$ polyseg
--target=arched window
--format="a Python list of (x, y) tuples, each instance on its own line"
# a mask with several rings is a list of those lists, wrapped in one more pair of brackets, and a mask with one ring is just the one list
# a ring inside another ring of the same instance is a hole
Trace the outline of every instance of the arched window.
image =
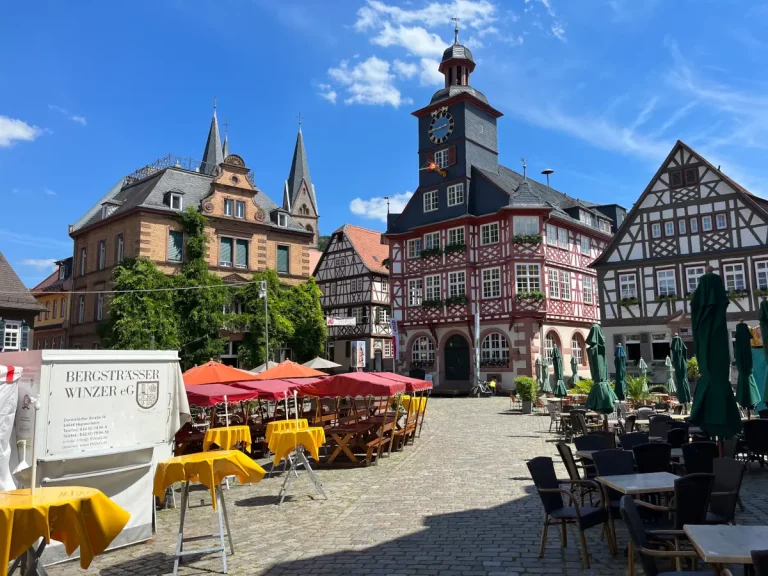
[(309, 214), (309, 210), (305, 204), (302, 204), (299, 211), (301, 215), (307, 215)]
[(580, 333), (577, 332), (573, 334), (571, 346), (572, 344), (571, 354), (576, 359), (578, 366), (584, 365), (585, 363), (584, 339)]
[(490, 334), (483, 340), (481, 348), (481, 361), (492, 361), (494, 360), (509, 361), (509, 347), (507, 338), (503, 334), (497, 333)]
[(554, 331), (550, 331), (546, 336), (545, 345), (545, 355), (548, 360), (551, 361), (554, 347), (557, 345), (559, 346), (559, 339), (557, 335)]
[(306, 230), (310, 232), (314, 233), (314, 231), (311, 225), (307, 224), (306, 226)]
[(412, 362), (434, 362), (435, 356), (435, 346), (431, 339), (427, 337), (420, 337), (413, 342), (412, 349)]

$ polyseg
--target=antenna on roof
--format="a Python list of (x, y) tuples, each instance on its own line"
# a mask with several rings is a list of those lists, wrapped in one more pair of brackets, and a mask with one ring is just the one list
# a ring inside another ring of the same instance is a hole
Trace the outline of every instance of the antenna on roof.
[(553, 169), (548, 168), (543, 170), (542, 170), (541, 174), (546, 175), (547, 187), (550, 187), (550, 175), (555, 172), (554, 171)]
[(384, 198), (387, 202), (387, 214), (391, 213), (390, 212), (390, 197), (386, 197), (386, 195)]
[(520, 160), (521, 160), (523, 171), (524, 180), (528, 179), (527, 178), (527, 174), (526, 172), (527, 170), (527, 166), (525, 158), (521, 158)]

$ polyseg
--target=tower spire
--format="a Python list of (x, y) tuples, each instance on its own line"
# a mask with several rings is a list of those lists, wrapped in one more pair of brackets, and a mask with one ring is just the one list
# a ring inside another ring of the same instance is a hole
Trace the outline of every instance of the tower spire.
[(455, 30), (454, 28), (455, 35), (455, 39), (454, 44), (459, 44), (458, 38), (459, 32), (459, 20), (461, 20), (457, 17), (452, 17), (451, 19), (455, 24)]
[(216, 112), (217, 100), (214, 96), (213, 101), (214, 109), (208, 136), (203, 155), (200, 171), (206, 174), (212, 174), (218, 165), (223, 161), (224, 157)]
[(228, 133), (228, 118), (224, 118), (224, 124), (225, 132), (224, 141), (222, 149), (223, 155), (223, 159), (229, 156)]

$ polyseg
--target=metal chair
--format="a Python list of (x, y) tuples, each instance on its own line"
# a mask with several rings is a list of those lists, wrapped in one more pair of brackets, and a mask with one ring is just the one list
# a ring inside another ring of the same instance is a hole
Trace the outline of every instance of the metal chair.
[(641, 407), (636, 411), (636, 415), (638, 420), (650, 420), (650, 415), (654, 414), (654, 409), (647, 407)]
[(637, 445), (647, 443), (650, 441), (649, 434), (645, 432), (634, 432), (625, 434), (619, 436), (619, 441), (622, 449), (630, 451)]
[(753, 563), (753, 566), (756, 576), (768, 576), (768, 550), (764, 550), (760, 551), (751, 551), (751, 555)]
[(747, 459), (747, 471), (749, 471), (749, 466), (753, 460), (757, 460), (761, 468), (765, 466), (765, 457), (768, 456), (768, 420), (761, 418), (744, 422), (743, 426), (744, 430), (744, 439), (746, 447)]
[(685, 469), (687, 474), (698, 473), (713, 473), (713, 462), (719, 453), (715, 442), (704, 441), (702, 442), (694, 442), (686, 444), (682, 446), (683, 457)]
[(667, 443), (657, 442), (638, 444), (633, 447), (634, 458), (638, 473), (645, 473), (668, 472), (671, 466), (671, 445)]
[(633, 433), (634, 431), (636, 419), (636, 415), (628, 415), (624, 420), (623, 425), (622, 423), (623, 434)]
[(744, 464), (726, 456), (725, 458), (716, 458), (713, 463), (714, 483), (709, 510), (706, 516), (706, 524), (735, 524), (735, 512), (746, 467)]
[[(601, 476), (607, 476), (626, 475), (634, 473), (634, 460), (632, 452), (618, 449), (611, 449), (597, 451), (592, 455), (597, 474)], [(611, 523), (611, 529), (615, 538), (615, 518), (619, 517), (619, 504), (622, 494), (615, 490), (607, 487), (601, 484), (603, 492), (603, 500), (609, 508)]]
[[(587, 434), (580, 436), (574, 437), (573, 441), (577, 451), (591, 451), (608, 449), (612, 448), (605, 436), (596, 434)], [(586, 462), (582, 462), (586, 476), (589, 479), (594, 478), (596, 474), (594, 464)]]
[(578, 465), (575, 460), (570, 447), (566, 442), (559, 442), (557, 445), (558, 452), (569, 475), (570, 480), (577, 482), (572, 488), (572, 492), (579, 493), (582, 507), (584, 504), (584, 496), (589, 494), (590, 498), (590, 505), (592, 505), (592, 494), (599, 493), (599, 488), (585, 485), (580, 483), (582, 479)]
[(561, 415), (559, 407), (556, 402), (547, 402), (547, 408), (550, 418), (549, 432), (551, 432), (552, 425), (554, 424), (556, 433), (559, 433), (560, 429), (560, 425)]
[(670, 428), (667, 434), (667, 443), (669, 443), (672, 448), (681, 448), (683, 444), (687, 444), (689, 441), (688, 430), (683, 428)]
[[(549, 526), (559, 524), (561, 528), (561, 537), (563, 547), (567, 546), (567, 535), (566, 528), (567, 524), (573, 524), (579, 529), (583, 558), (583, 567), (587, 570), (590, 566), (589, 555), (584, 531), (588, 529), (602, 524), (611, 553), (615, 554), (616, 550), (609, 522), (609, 511), (601, 502), (598, 506), (580, 506), (576, 498), (572, 492), (561, 487), (564, 483), (573, 485), (575, 481), (557, 480), (552, 460), (548, 457), (538, 457), (529, 461), (527, 465), (545, 510), (539, 557), (543, 557), (546, 545), (546, 539)], [(597, 487), (597, 483), (587, 480), (582, 480), (578, 483)], [(568, 499), (569, 505), (565, 507), (563, 499), (564, 494)]]

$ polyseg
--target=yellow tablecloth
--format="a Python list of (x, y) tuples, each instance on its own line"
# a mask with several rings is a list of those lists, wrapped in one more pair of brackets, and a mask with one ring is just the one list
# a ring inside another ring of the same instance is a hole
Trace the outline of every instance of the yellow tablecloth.
[(80, 547), (80, 564), (83, 569), (88, 568), (94, 556), (103, 552), (127, 524), (130, 514), (113, 502), (99, 490), (85, 487), (45, 487), (36, 489), (34, 500), (28, 488), (0, 493), (0, 565), (4, 574), (10, 561), (21, 555), (41, 537), (50, 542), (51, 537), (62, 542), (68, 556)]
[(270, 442), (272, 435), (275, 431), (297, 430), (304, 430), (308, 429), (308, 423), (307, 419), (298, 419), (298, 426), (296, 419), (290, 419), (288, 420), (284, 420), (269, 422), (266, 429), (265, 436), (267, 443)]
[(408, 411), (411, 410), (411, 406), (413, 406), (412, 410), (415, 412), (421, 412), (426, 409), (427, 401), (427, 397), (425, 396), (413, 398), (408, 395), (403, 395), (401, 398), (401, 402), (404, 409)]
[(203, 451), (208, 451), (210, 447), (214, 443), (224, 450), (233, 450), (237, 444), (241, 442), (245, 443), (246, 448), (250, 449), (251, 445), (251, 438), (249, 426), (229, 426), (231, 427), (211, 428), (206, 431), (203, 444)]
[(162, 498), (167, 487), (176, 482), (197, 481), (209, 488), (211, 494), (213, 508), (216, 509), (215, 487), (221, 483), (226, 476), (237, 476), (242, 483), (251, 482), (258, 482), (265, 476), (265, 470), (240, 451), (220, 450), (184, 455), (168, 459), (159, 463), (155, 475), (153, 487), (153, 492), (157, 497)]
[(281, 460), (289, 455), (298, 445), (302, 445), (307, 449), (314, 460), (319, 462), (319, 449), (326, 441), (324, 428), (318, 427), (312, 427), (304, 430), (286, 430), (273, 433), (268, 446), (270, 451), (274, 453), (273, 463), (276, 467)]

